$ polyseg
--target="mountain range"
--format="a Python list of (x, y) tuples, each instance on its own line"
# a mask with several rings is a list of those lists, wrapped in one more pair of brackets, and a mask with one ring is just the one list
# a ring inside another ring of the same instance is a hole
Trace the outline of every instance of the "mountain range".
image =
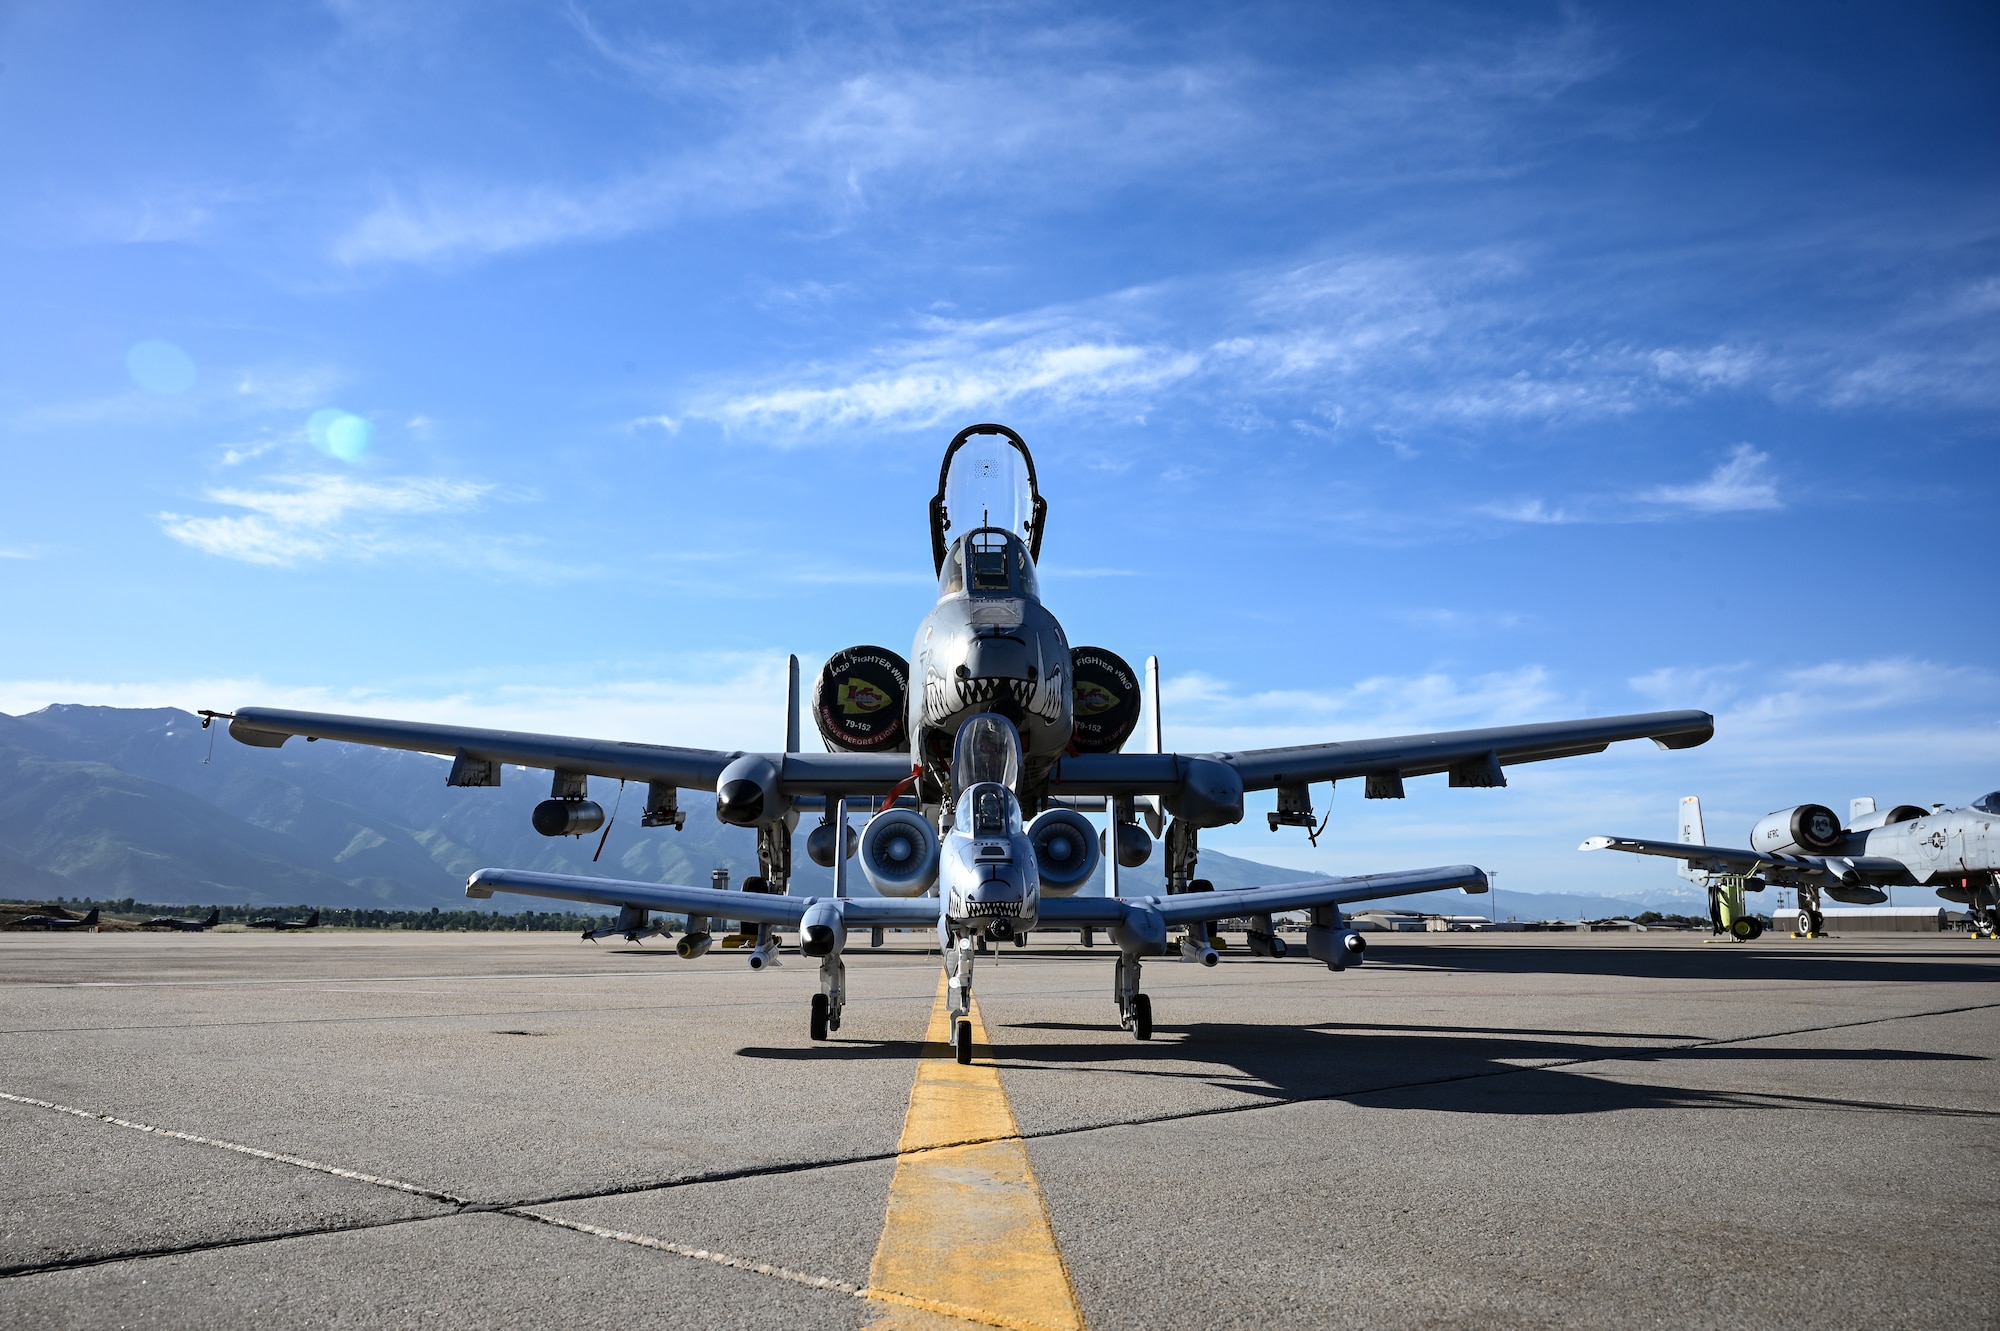
[[(548, 790), (545, 773), (510, 768), (499, 789), (446, 787), (447, 760), (432, 756), (333, 743), (295, 742), (278, 751), (240, 746), (181, 710), (55, 705), (25, 716), (0, 715), (0, 899), (136, 898), (160, 902), (409, 908), (465, 908), (464, 878), (478, 868), (495, 865), (646, 881), (706, 885), (714, 868), (727, 867), (735, 884), (756, 871), (754, 836), (714, 818), (712, 796), (684, 790), (685, 829), (641, 829), (638, 816), (645, 790), (598, 780), (591, 795), (616, 815), (598, 860), (598, 837), (546, 839), (532, 831), (529, 813)], [(1535, 919), (1628, 914), (1645, 904), (1618, 898), (1509, 892), (1489, 900), (1442, 893), (1395, 903), (1432, 911)], [(1303, 872), (1204, 850), (1200, 872), (1221, 889), (1297, 880)], [(812, 864), (797, 846), (793, 894), (830, 894), (831, 872)], [(1121, 886), (1129, 895), (1163, 890), (1158, 847), (1147, 865), (1123, 872)], [(526, 898), (492, 903), (498, 909), (528, 909)], [(850, 876), (858, 894), (868, 890), (858, 871)]]

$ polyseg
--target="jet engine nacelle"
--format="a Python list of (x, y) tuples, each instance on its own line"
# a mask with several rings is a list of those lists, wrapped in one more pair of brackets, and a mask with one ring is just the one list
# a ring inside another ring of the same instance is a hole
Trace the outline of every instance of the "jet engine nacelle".
[(1842, 843), (1843, 831), (1840, 819), (1828, 808), (1815, 804), (1806, 804), (1768, 814), (1755, 825), (1750, 836), (1750, 847), (1759, 853), (1774, 854), (1825, 854), (1836, 850)]
[[(807, 855), (816, 864), (824, 868), (831, 868), (834, 864), (834, 846), (836, 835), (834, 824), (823, 822), (814, 826), (807, 835)], [(846, 858), (852, 858), (856, 852), (858, 841), (857, 835), (852, 827), (847, 827), (845, 839)]]
[(1869, 830), (1926, 817), (1930, 811), (1920, 806), (1900, 805), (1887, 810), (1868, 814), (1852, 822), (1850, 830), (1856, 832)]
[(1069, 808), (1051, 808), (1034, 817), (1025, 831), (1034, 852), (1042, 893), (1055, 898), (1074, 895), (1095, 874), (1101, 858), (1096, 828), (1081, 814)]
[(531, 821), (535, 831), (546, 837), (581, 836), (597, 831), (604, 826), (605, 812), (595, 801), (550, 799), (537, 804), (531, 814)]
[(720, 774), (717, 784), (716, 812), (719, 820), (730, 825), (750, 827), (782, 818), (789, 810), (789, 800), (782, 790), (779, 769), (768, 757), (747, 753), (731, 761)]
[(914, 897), (925, 893), (937, 880), (941, 850), (937, 833), (927, 819), (910, 809), (888, 808), (872, 817), (860, 836), (859, 856), (863, 872), (873, 889), (887, 897)]
[(911, 747), (907, 721), (910, 668), (906, 660), (897, 653), (878, 646), (855, 646), (837, 653), (827, 661), (816, 680), (813, 693), (813, 714), (820, 734), (830, 752), (907, 752)]
[[(1145, 864), (1150, 857), (1153, 843), (1146, 829), (1134, 823), (1113, 823), (1116, 830), (1118, 861), (1123, 868), (1136, 868)], [(1108, 854), (1112, 828), (1107, 828), (1103, 834), (1102, 849)]]

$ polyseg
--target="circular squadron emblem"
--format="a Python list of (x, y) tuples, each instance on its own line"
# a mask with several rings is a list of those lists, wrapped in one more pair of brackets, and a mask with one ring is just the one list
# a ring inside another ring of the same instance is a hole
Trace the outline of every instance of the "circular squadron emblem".
[(1124, 660), (1106, 649), (1091, 647), (1073, 648), (1071, 677), (1075, 722), (1074, 749), (1079, 753), (1108, 753), (1118, 751), (1136, 729), (1140, 718), (1142, 694), (1137, 674)]
[(824, 665), (815, 682), (813, 700), (816, 725), (830, 752), (891, 752), (908, 750), (906, 711), (909, 667), (899, 654), (877, 646), (856, 646), (837, 653)]

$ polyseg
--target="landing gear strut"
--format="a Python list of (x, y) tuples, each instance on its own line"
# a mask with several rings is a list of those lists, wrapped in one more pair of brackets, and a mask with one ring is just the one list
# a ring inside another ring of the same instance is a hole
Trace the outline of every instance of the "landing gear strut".
[(1122, 953), (1116, 964), (1114, 976), (1114, 997), (1119, 1006), (1121, 1028), (1131, 1030), (1138, 1040), (1150, 1040), (1153, 1032), (1152, 1010), (1149, 996), (1139, 991), (1142, 964), (1136, 955)]
[(821, 959), (820, 968), (821, 991), (811, 997), (810, 1035), (814, 1041), (826, 1040), (830, 1032), (838, 1032), (841, 1024), (841, 1014), (845, 999), (845, 965), (837, 951)]

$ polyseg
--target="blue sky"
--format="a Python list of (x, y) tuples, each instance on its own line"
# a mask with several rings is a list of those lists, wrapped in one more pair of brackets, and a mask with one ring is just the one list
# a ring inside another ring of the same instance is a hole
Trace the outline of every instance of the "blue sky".
[(1505, 793), (1415, 783), (1400, 806), (1341, 789), (1320, 850), (1252, 820), (1210, 843), (1278, 863), (1356, 870), (1474, 859), (1518, 889), (1643, 890), (1670, 869), (1572, 850), (1593, 832), (1666, 833), (1679, 794), (1703, 793), (1717, 840), (1800, 800), (1959, 801), (2000, 784), (1994, 509), (2000, 334), (2000, 22), (1982, 5), (976, 5), (129, 5), (24, 2), (0, 14), (0, 278), (8, 295), (0, 331), (0, 711), (60, 702), (310, 705), (735, 747), (776, 743), (783, 659), (870, 641), (903, 649), (931, 594), (923, 513), (941, 446), (960, 425), (997, 418), (1029, 438), (1052, 506), (1044, 590), (1074, 639), (1164, 661), (1168, 742), (1204, 749), (1694, 705), (1719, 713), (1719, 739), (1692, 754), (1635, 749), (1516, 773)]

